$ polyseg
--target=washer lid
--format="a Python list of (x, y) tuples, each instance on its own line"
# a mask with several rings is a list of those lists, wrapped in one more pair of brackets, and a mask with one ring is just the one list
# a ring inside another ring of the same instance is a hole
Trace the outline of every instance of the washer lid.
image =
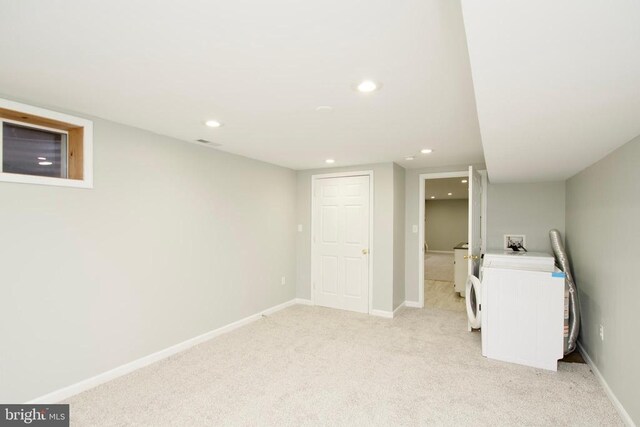
[(469, 275), (466, 284), (466, 296), (465, 300), (466, 304), (466, 308), (470, 326), (475, 329), (481, 328), (481, 291), (481, 282), (475, 275)]

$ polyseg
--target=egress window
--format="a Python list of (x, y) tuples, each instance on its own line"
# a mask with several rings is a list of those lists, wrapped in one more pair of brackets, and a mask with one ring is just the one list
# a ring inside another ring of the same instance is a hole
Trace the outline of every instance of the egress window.
[(67, 157), (67, 133), (59, 131), (25, 126), (4, 121), (2, 132), (2, 171), (6, 173), (63, 178), (68, 178)]
[(3, 181), (90, 188), (92, 184), (92, 121), (5, 100), (0, 99), (0, 166), (0, 181)]

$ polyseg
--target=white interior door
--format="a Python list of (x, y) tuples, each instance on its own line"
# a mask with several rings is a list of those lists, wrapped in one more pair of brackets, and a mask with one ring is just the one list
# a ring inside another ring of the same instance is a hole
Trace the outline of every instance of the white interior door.
[(369, 308), (369, 254), (370, 218), (370, 187), (369, 176), (348, 176), (350, 177), (323, 178), (315, 179), (313, 205), (313, 227), (312, 278), (314, 301), (316, 305), (367, 313)]
[(469, 166), (469, 204), (468, 239), (469, 245), (467, 258), (468, 260), (468, 274), (478, 277), (481, 251), (482, 239), (481, 220), (482, 222), (482, 177), (480, 173), (471, 166)]

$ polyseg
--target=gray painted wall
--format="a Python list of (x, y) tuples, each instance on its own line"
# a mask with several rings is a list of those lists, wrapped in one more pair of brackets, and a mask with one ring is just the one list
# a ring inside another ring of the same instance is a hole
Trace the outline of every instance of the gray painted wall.
[[(95, 188), (90, 190), (0, 182), (0, 224), (3, 296), (0, 300), (0, 402), (23, 402), (85, 379), (294, 298), (295, 294), (295, 219), (296, 176), (294, 171), (94, 118), (94, 158)], [(281, 276), (287, 276), (287, 285), (281, 285)]]
[(468, 199), (455, 199), (453, 200), (427, 200), (425, 204), (425, 240), (430, 251), (453, 251), (453, 249), (459, 242), (467, 242), (468, 238)]
[[(469, 165), (452, 166), (414, 169), (407, 169), (405, 175), (405, 216), (406, 220), (405, 229), (405, 296), (407, 301), (418, 302), (419, 285), (418, 280), (419, 269), (423, 267), (423, 254), (420, 252), (418, 231), (413, 232), (413, 225), (418, 226), (419, 218), (419, 206), (425, 202), (420, 198), (419, 189), (420, 174), (461, 171), (462, 172), (468, 172)], [(485, 169), (485, 164), (477, 164), (473, 167), (480, 170)]]
[(394, 181), (394, 210), (393, 214), (394, 220), (394, 252), (393, 261), (394, 265), (393, 294), (393, 310), (401, 305), (405, 300), (405, 204), (405, 168), (393, 163)]
[(311, 229), (311, 176), (317, 174), (351, 171), (373, 171), (374, 194), (373, 207), (374, 222), (373, 226), (375, 237), (372, 246), (371, 262), (373, 263), (373, 290), (372, 301), (373, 309), (387, 311), (393, 311), (394, 279), (394, 163), (376, 164), (297, 171), (297, 223), (303, 226), (303, 231), (298, 233), (296, 244), (297, 250), (297, 297), (311, 300)]
[(487, 249), (503, 249), (503, 234), (526, 234), (527, 250), (534, 251), (552, 253), (548, 235), (549, 229), (556, 228), (564, 235), (565, 225), (565, 182), (547, 182), (545, 183), (523, 184), (489, 184), (487, 200)]
[[(640, 425), (640, 401), (638, 395), (640, 380), (640, 334), (638, 330), (638, 303), (640, 299), (640, 282), (637, 276), (637, 245), (640, 238), (640, 136), (567, 181), (566, 245), (579, 291), (582, 320), (580, 341), (619, 400), (636, 424)], [(599, 325), (604, 325), (604, 341), (599, 340)]]

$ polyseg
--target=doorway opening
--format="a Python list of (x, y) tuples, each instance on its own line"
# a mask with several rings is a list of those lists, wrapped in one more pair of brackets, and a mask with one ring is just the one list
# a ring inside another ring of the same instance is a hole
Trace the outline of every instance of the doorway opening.
[(465, 308), (464, 296), (466, 280), (468, 275), (466, 256), (468, 251), (469, 198), (468, 193), (468, 176), (459, 177), (426, 179), (425, 183), (424, 248), (424, 301), (425, 307), (464, 312)]
[(479, 269), (481, 254), (485, 245), (486, 173), (469, 166), (469, 169), (453, 172), (426, 174), (420, 174), (419, 221), (418, 225), (419, 241), (418, 301), (420, 307), (443, 309), (464, 312), (466, 308), (465, 297), (467, 279), (469, 275), (477, 275)]

